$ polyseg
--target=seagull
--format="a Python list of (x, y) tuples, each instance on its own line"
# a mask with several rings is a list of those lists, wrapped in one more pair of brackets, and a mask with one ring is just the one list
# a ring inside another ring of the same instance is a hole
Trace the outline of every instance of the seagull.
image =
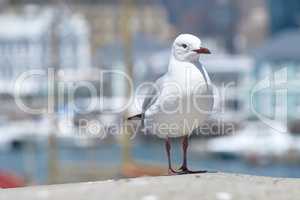
[[(194, 130), (204, 124), (213, 108), (214, 101), (211, 81), (205, 68), (199, 61), (201, 54), (210, 54), (209, 49), (202, 47), (202, 43), (199, 38), (191, 34), (180, 34), (173, 43), (169, 62), (168, 71), (154, 83), (147, 93), (147, 96), (144, 100), (141, 113), (128, 118), (128, 120), (141, 120), (145, 129), (149, 130), (154, 134), (161, 138), (165, 139), (165, 145), (168, 161), (168, 174), (175, 174), (204, 173), (208, 171), (193, 171), (188, 168), (187, 163), (187, 151), (189, 143), (189, 137)], [(171, 138), (178, 138), (182, 138), (183, 161), (181, 167), (177, 170), (173, 170), (171, 163)]]

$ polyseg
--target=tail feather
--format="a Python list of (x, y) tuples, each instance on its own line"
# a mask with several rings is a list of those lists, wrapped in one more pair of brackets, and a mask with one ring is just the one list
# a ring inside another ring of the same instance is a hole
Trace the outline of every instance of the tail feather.
[(138, 114), (127, 118), (127, 120), (141, 120), (143, 118), (143, 114)]

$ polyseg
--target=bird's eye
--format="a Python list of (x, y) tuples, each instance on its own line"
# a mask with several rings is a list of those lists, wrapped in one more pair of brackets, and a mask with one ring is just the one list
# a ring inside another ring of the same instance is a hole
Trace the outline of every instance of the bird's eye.
[(180, 45), (185, 49), (187, 48), (187, 45), (185, 44)]

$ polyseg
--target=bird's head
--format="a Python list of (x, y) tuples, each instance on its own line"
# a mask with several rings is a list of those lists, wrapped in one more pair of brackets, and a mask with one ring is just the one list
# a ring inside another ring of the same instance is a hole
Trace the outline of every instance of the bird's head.
[(173, 44), (172, 51), (172, 53), (175, 58), (180, 61), (193, 62), (198, 60), (201, 53), (202, 54), (209, 54), (211, 53), (208, 49), (201, 46), (202, 44), (201, 40), (197, 37), (191, 34), (180, 34), (175, 40)]

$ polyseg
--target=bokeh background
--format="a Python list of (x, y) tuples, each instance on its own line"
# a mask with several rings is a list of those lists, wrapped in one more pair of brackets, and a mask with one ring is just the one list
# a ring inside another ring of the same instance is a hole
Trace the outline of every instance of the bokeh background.
[[(258, 175), (300, 178), (300, 129), (299, 125), (300, 95), (299, 85), (300, 61), (300, 0), (115, 0), (0, 0), (0, 187), (13, 187), (29, 185), (62, 183), (97, 180), (148, 175), (160, 175), (166, 173), (166, 158), (164, 150), (164, 142), (152, 135), (146, 135), (136, 132), (134, 138), (130, 140), (131, 133), (122, 129), (113, 130), (112, 126), (118, 124), (122, 127), (126, 116), (137, 112), (133, 105), (128, 110), (116, 111), (130, 96), (124, 78), (110, 74), (100, 75), (104, 70), (117, 70), (125, 72), (133, 78), (135, 87), (146, 81), (153, 81), (166, 72), (172, 42), (179, 33), (191, 33), (200, 37), (204, 46), (209, 48), (214, 54), (201, 58), (214, 84), (221, 88), (222, 85), (233, 83), (224, 96), (219, 101), (215, 112), (208, 121), (211, 127), (208, 134), (195, 133), (192, 137), (189, 153), (190, 165), (194, 168)], [(173, 162), (178, 166), (181, 160), (180, 141), (175, 139), (173, 151)], [(43, 75), (31, 76), (20, 84), (15, 83), (24, 73), (32, 70)], [(20, 107), (20, 102), (27, 107), (38, 109), (48, 108), (48, 112), (40, 113), (29, 113)], [(86, 87), (92, 83), (96, 92), (96, 96)], [(253, 88), (263, 81), (263, 86), (253, 93)], [(98, 105), (100, 98), (103, 104), (90, 108), (88, 104)], [(78, 131), (81, 127), (85, 127), (83, 132)]]

